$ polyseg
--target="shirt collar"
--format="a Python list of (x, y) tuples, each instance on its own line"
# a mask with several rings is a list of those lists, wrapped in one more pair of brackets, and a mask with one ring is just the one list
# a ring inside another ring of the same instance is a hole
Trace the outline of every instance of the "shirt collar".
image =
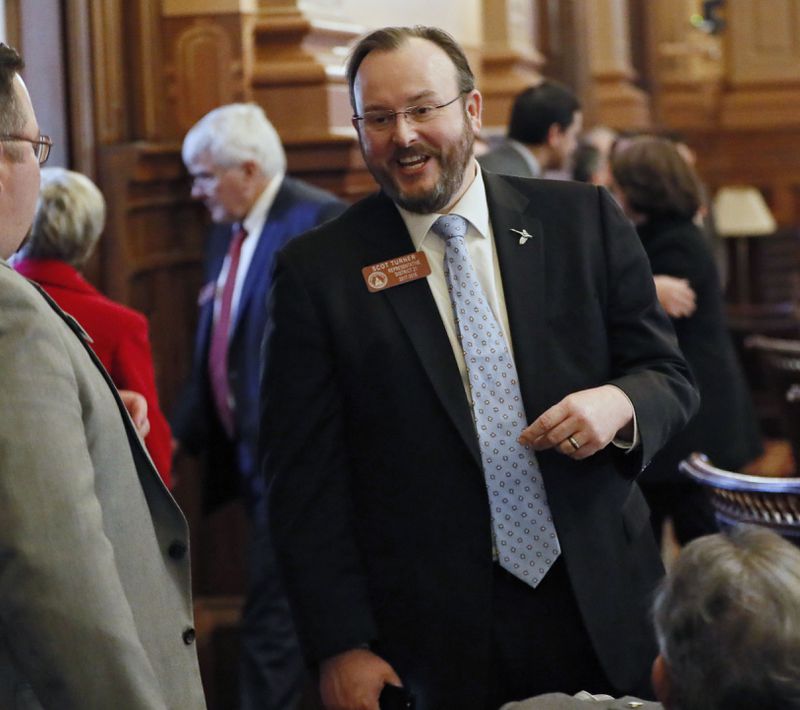
[(272, 177), (267, 186), (258, 197), (245, 218), (241, 223), (248, 235), (259, 234), (263, 226), (266, 221), (267, 215), (273, 204), (278, 191), (282, 183), (285, 173), (281, 172)]
[[(472, 167), (475, 171), (475, 175), (468, 189), (450, 210), (450, 214), (457, 214), (465, 218), (473, 227), (479, 237), (489, 238), (489, 216), (484, 183), (481, 170), (476, 161), (472, 160)], [(411, 212), (401, 207), (395, 203), (407, 229), (416, 250), (420, 249), (425, 238), (434, 222), (444, 213), (419, 214)]]

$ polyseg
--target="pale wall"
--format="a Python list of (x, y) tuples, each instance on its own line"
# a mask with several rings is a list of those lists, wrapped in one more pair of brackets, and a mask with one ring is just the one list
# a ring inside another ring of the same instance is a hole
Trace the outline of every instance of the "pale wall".
[(449, 32), (466, 47), (479, 47), (482, 41), (481, 22), (481, 0), (460, 0), (456, 2), (441, 2), (437, 0), (405, 0), (401, 3), (390, 4), (372, 0), (299, 0), (298, 5), (310, 18), (357, 24), (368, 30), (387, 25), (408, 25), (421, 24), (438, 26)]

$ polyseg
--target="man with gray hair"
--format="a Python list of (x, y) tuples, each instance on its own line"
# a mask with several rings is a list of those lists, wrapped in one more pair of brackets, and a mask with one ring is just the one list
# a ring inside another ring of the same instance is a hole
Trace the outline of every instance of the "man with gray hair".
[(657, 594), (654, 615), (660, 653), (653, 666), (653, 683), (658, 696), (667, 710), (794, 710), (800, 708), (800, 549), (764, 528), (744, 526), (726, 533), (700, 538), (687, 545)]
[(192, 198), (203, 201), (214, 223), (206, 247), (205, 280), (198, 299), (200, 309), (192, 374), (173, 418), (173, 431), (181, 449), (206, 456), (205, 507), (216, 507), (239, 493), (243, 497), (254, 531), (251, 554), (247, 597), (242, 624), (241, 706), (243, 710), (292, 708), (303, 685), (304, 669), (289, 612), (274, 563), (265, 518), (265, 486), (258, 464), (258, 400), (261, 342), (268, 323), (267, 303), (274, 254), (292, 238), (343, 212), (344, 205), (332, 195), (286, 175), (286, 159), (278, 134), (260, 107), (254, 104), (232, 104), (210, 111), (185, 136), (182, 155), (192, 179)]
[(158, 475), (117, 392), (90, 347), (88, 337), (76, 321), (5, 262), (21, 244), (31, 224), (39, 191), (40, 166), (47, 158), (51, 140), (40, 133), (30, 98), (19, 73), (23, 63), (15, 51), (0, 43), (0, 397), (5, 412), (0, 423), (0, 707), (63, 710), (203, 710), (205, 706), (194, 641), (186, 522)]

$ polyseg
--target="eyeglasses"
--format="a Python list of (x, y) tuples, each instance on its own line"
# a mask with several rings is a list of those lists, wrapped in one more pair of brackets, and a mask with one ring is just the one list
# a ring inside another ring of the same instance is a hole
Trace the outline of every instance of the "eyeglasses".
[(224, 173), (230, 170), (241, 167), (240, 165), (233, 165), (225, 167), (221, 167), (213, 171), (206, 171), (190, 174), (189, 177), (192, 187), (197, 187), (202, 189), (206, 189), (220, 180), (220, 179)]
[(427, 122), (433, 119), (438, 115), (440, 110), (452, 104), (462, 97), (463, 91), (453, 99), (445, 103), (437, 105), (431, 104), (425, 104), (409, 107), (404, 110), (397, 111), (387, 110), (377, 110), (367, 111), (362, 115), (354, 115), (353, 120), (362, 121), (366, 130), (373, 132), (383, 132), (394, 126), (398, 116), (403, 115), (410, 121), (418, 124)]
[(1, 135), (0, 141), (21, 141), (30, 143), (33, 147), (35, 155), (38, 161), (39, 165), (43, 165), (48, 159), (53, 143), (52, 139), (46, 135), (42, 135), (37, 139), (33, 139), (22, 136), (14, 135)]

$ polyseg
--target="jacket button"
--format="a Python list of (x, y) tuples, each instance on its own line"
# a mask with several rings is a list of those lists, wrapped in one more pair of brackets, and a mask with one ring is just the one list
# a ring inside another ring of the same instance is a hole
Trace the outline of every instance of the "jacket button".
[(187, 546), (183, 543), (176, 540), (171, 543), (168, 548), (168, 556), (174, 560), (180, 560), (184, 558), (187, 552)]
[(191, 645), (195, 641), (196, 635), (194, 628), (188, 627), (190, 628), (185, 629), (182, 635), (183, 642), (187, 645)]

